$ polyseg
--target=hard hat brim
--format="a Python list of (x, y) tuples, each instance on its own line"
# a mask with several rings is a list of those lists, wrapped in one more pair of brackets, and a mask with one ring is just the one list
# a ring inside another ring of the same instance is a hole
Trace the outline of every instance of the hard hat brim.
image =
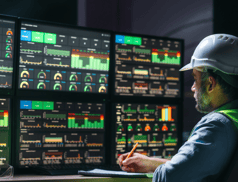
[(179, 70), (180, 71), (185, 71), (190, 70), (194, 68), (192, 65), (192, 63), (190, 63), (186, 65)]

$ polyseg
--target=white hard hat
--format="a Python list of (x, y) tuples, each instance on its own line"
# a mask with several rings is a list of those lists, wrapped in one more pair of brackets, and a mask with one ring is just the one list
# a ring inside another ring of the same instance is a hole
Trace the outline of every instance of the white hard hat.
[(229, 74), (235, 75), (238, 74), (238, 37), (232, 35), (226, 34), (214, 34), (209, 36), (208, 36), (203, 39), (196, 48), (192, 56), (191, 61), (191, 62), (180, 69), (179, 71), (184, 71), (200, 67), (204, 67), (209, 69), (218, 70), (224, 73)]

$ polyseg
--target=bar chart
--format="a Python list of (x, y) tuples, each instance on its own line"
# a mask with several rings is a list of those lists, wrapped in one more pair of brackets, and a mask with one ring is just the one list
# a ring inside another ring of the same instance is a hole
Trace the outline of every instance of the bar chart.
[(68, 128), (71, 129), (103, 129), (104, 127), (104, 115), (100, 114), (91, 114), (73, 113), (68, 113)]

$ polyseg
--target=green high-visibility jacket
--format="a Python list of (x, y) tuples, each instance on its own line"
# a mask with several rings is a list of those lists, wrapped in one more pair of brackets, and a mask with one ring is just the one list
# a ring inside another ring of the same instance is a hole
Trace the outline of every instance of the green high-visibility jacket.
[(234, 121), (234, 123), (233, 123), (236, 127), (238, 130), (238, 109), (227, 109), (229, 110), (224, 110), (216, 111), (225, 115), (226, 115), (226, 116)]
[[(233, 122), (233, 123), (237, 129), (237, 133), (238, 131), (238, 109), (228, 109), (226, 110), (219, 110), (214, 112), (225, 114), (224, 115), (226, 116), (232, 120)], [(194, 127), (190, 134), (188, 138), (188, 140), (191, 136), (191, 135), (195, 128)]]

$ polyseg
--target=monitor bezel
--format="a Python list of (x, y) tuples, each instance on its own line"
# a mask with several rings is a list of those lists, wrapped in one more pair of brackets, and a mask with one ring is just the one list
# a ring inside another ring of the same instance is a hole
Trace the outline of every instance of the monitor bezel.
[[(110, 59), (108, 75), (108, 86), (107, 93), (103, 94), (97, 93), (74, 92), (66, 91), (59, 91), (47, 90), (41, 91), (34, 89), (20, 89), (19, 86), (19, 58), (16, 62), (16, 95), (19, 96), (27, 96), (34, 97), (35, 95), (44, 97), (46, 96), (50, 96), (53, 98), (55, 98), (67, 96), (67, 98), (74, 98), (78, 96), (82, 97), (86, 97), (94, 100), (95, 99), (99, 99), (99, 97), (102, 102), (104, 98), (105, 99), (108, 99), (110, 94), (109, 88), (111, 87), (110, 82), (111, 84), (110, 72), (112, 64), (112, 56), (111, 51), (109, 55)], [(58, 23), (46, 21), (31, 19), (23, 18), (19, 17), (18, 39), (18, 59), (20, 55), (20, 40), (21, 24), (24, 22), (35, 24), (43, 24), (49, 26), (61, 27), (66, 28), (64, 27), (71, 28), (77, 30), (86, 30), (90, 31), (106, 33), (106, 34), (110, 34), (110, 46), (109, 50), (111, 50), (112, 46), (112, 31), (100, 29), (90, 28), (80, 26), (65, 24)]]
[(183, 84), (184, 81), (183, 74), (184, 76), (183, 72), (181, 72), (179, 73), (180, 79), (179, 81), (180, 85), (180, 96), (178, 97), (167, 97), (151, 96), (153, 97), (147, 96), (130, 96), (116, 95), (115, 90), (115, 83), (116, 79), (115, 70), (116, 63), (115, 54), (115, 44), (116, 46), (115, 39), (116, 35), (121, 35), (136, 36), (154, 39), (169, 40), (173, 41), (177, 41), (181, 43), (181, 63), (180, 68), (183, 66), (184, 62), (184, 39), (173, 38), (167, 37), (157, 36), (142, 34), (131, 33), (123, 32), (113, 32), (113, 37), (112, 35), (113, 41), (113, 46), (114, 46), (112, 50), (113, 60), (112, 58), (113, 62), (111, 63), (112, 67), (111, 71), (112, 69), (111, 84), (109, 85), (112, 85), (111, 90), (111, 100), (114, 102), (128, 102), (128, 98), (129, 99), (133, 102), (137, 102), (138, 100), (143, 102), (156, 103), (172, 103), (180, 101), (184, 100), (183, 99), (183, 89), (184, 91)]

